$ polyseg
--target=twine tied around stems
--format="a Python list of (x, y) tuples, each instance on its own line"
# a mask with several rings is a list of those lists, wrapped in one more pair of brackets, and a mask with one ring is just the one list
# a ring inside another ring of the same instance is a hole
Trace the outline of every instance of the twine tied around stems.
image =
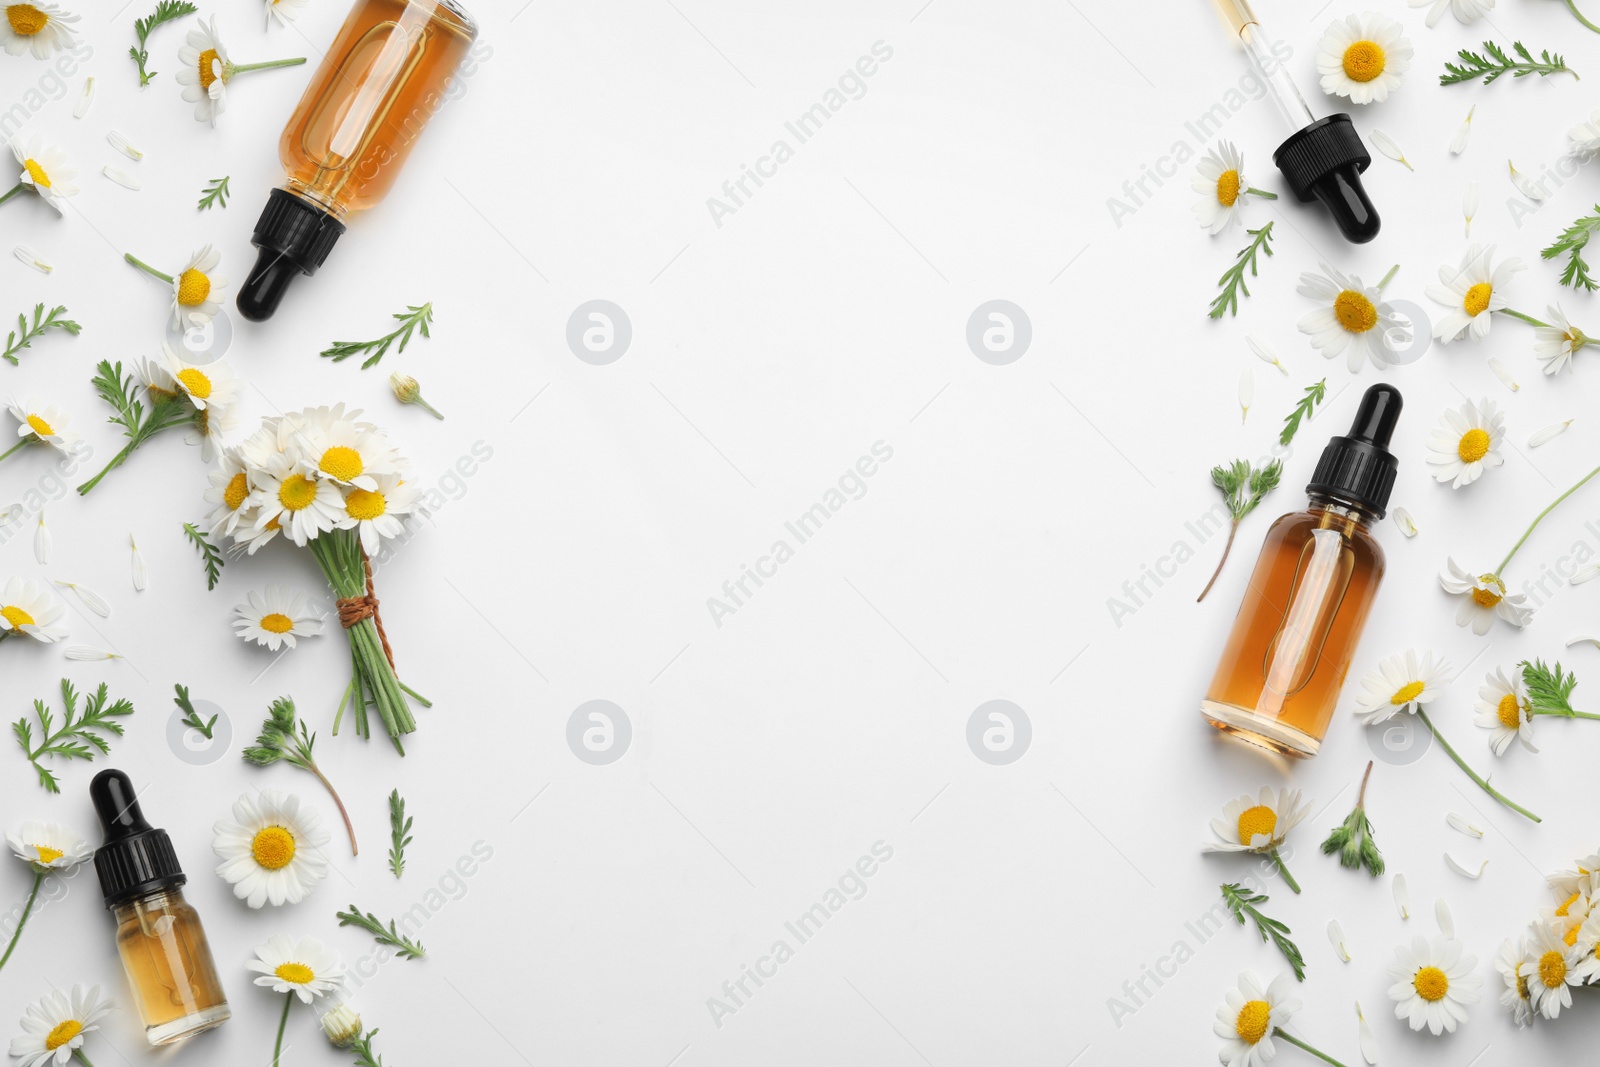
[(387, 639), (379, 611), (379, 600), (375, 594), (372, 565), (364, 548), (361, 553), (365, 577), (365, 595), (338, 599), (336, 605), (342, 628), (350, 629), (368, 618), (372, 619), (383, 650), (390, 666), (394, 667), (392, 649)]

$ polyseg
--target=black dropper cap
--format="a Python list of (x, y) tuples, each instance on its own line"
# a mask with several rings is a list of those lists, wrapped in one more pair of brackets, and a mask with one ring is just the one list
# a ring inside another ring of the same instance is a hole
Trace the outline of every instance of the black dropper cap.
[(1350, 430), (1346, 436), (1333, 437), (1323, 451), (1307, 489), (1308, 493), (1360, 507), (1380, 518), (1384, 516), (1396, 474), (1397, 460), (1387, 448), (1403, 404), (1399, 390), (1385, 382), (1369, 387), (1364, 395)]
[(1360, 176), (1370, 165), (1371, 158), (1347, 114), (1339, 113), (1318, 120), (1304, 127), (1281, 144), (1274, 153), (1274, 160), (1298, 199), (1304, 203), (1319, 199), (1327, 206), (1344, 236), (1353, 243), (1364, 243), (1373, 239), (1380, 230), (1380, 219), (1365, 191)]
[(284, 189), (274, 189), (254, 229), (252, 244), (260, 250), (256, 263), (237, 294), (236, 305), (242, 315), (252, 321), (264, 321), (273, 315), (292, 281), (301, 274), (312, 275), (320, 268), (345, 228), (344, 224), (324, 209)]
[(140, 896), (182, 886), (186, 880), (169, 837), (164, 830), (151, 827), (143, 815), (129, 777), (121, 770), (107, 769), (96, 775), (90, 786), (90, 796), (103, 827), (104, 843), (93, 856), (106, 907), (113, 907)]

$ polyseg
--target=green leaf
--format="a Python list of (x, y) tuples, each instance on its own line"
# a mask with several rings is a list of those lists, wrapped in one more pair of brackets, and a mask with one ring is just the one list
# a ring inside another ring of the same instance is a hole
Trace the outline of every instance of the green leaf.
[(1580, 218), (1565, 230), (1552, 244), (1541, 251), (1541, 257), (1547, 260), (1554, 259), (1564, 253), (1569, 257), (1560, 277), (1560, 283), (1565, 286), (1584, 289), (1590, 292), (1600, 290), (1600, 284), (1589, 272), (1589, 268), (1581, 253), (1595, 233), (1600, 231), (1600, 203), (1594, 207), (1595, 214)]
[(404, 850), (412, 841), (411, 831), (414, 819), (406, 815), (404, 799), (396, 788), (389, 796), (389, 807), (392, 845), (388, 857), (389, 868), (396, 878), (402, 877), (405, 864)]
[(1441, 86), (1470, 82), (1482, 77), (1486, 86), (1509, 72), (1515, 79), (1534, 74), (1544, 77), (1557, 73), (1570, 73), (1577, 79), (1577, 73), (1567, 66), (1561, 55), (1553, 55), (1547, 50), (1542, 50), (1537, 60), (1519, 40), (1512, 44), (1517, 59), (1507, 55), (1503, 48), (1494, 42), (1486, 41), (1483, 45), (1486, 55), (1463, 49), (1458, 52), (1459, 64), (1447, 62), (1445, 72), (1440, 77)]
[(201, 554), (206, 575), (208, 591), (213, 590), (220, 579), (220, 573), (225, 565), (223, 552), (210, 542), (205, 535), (194, 525), (185, 521), (182, 525), (185, 536), (197, 549)]
[(376, 1027), (352, 1041), (351, 1047), (356, 1057), (355, 1061), (356, 1067), (384, 1067), (382, 1057), (375, 1054), (371, 1045), (372, 1039), (379, 1031)]
[(393, 318), (400, 321), (401, 325), (388, 334), (370, 341), (337, 341), (319, 354), (338, 362), (356, 355), (370, 355), (362, 364), (362, 369), (370, 368), (382, 359), (392, 345), (398, 340), (397, 352), (403, 352), (414, 331), (420, 331), (423, 338), (429, 338), (433, 304), (429, 302), (419, 306), (407, 306), (407, 312), (393, 314)]
[(1223, 898), (1239, 925), (1245, 925), (1247, 915), (1252, 920), (1263, 942), (1270, 940), (1286, 958), (1298, 981), (1305, 981), (1305, 964), (1299, 949), (1289, 937), (1291, 930), (1286, 924), (1262, 914), (1255, 906), (1269, 902), (1265, 894), (1253, 893), (1237, 883), (1223, 884), (1221, 888)]
[(1553, 715), (1572, 718), (1579, 714), (1570, 701), (1570, 697), (1577, 683), (1576, 674), (1564, 673), (1558, 660), (1553, 667), (1547, 667), (1542, 660), (1524, 661), (1519, 664), (1527, 692), (1530, 712), (1534, 714)]
[(82, 328), (77, 322), (64, 317), (67, 313), (66, 306), (55, 306), (46, 316), (43, 302), (35, 305), (31, 326), (25, 314), (19, 314), (17, 320), (17, 330), (9, 332), (4, 350), (0, 352), (0, 357), (15, 365), (19, 365), (18, 352), (31, 348), (32, 342), (51, 329), (57, 329), (72, 335), (80, 334)]
[(1259, 229), (1246, 231), (1253, 238), (1250, 245), (1240, 251), (1235, 262), (1217, 281), (1221, 290), (1210, 306), (1209, 317), (1213, 319), (1221, 318), (1225, 312), (1236, 315), (1240, 295), (1249, 296), (1249, 290), (1243, 276), (1247, 267), (1252, 277), (1257, 276), (1257, 253), (1263, 251), (1270, 258), (1273, 254), (1270, 243), (1273, 222), (1269, 222)]
[(1316, 406), (1324, 400), (1326, 393), (1326, 378), (1305, 389), (1305, 394), (1297, 403), (1295, 407), (1284, 420), (1284, 426), (1279, 436), (1279, 444), (1288, 446), (1304, 421), (1313, 416)]
[(214, 726), (219, 716), (215, 715), (209, 720), (203, 720), (191, 703), (188, 688), (180, 684), (174, 684), (176, 694), (174, 702), (184, 713), (181, 722), (200, 733), (209, 740), (213, 738)]
[(392, 919), (386, 928), (374, 914), (361, 912), (353, 903), (349, 910), (336, 913), (340, 926), (355, 926), (368, 931), (379, 944), (394, 948), (401, 957), (407, 959), (425, 959), (425, 952), (421, 944), (399, 934)]
[(205, 189), (202, 196), (197, 205), (197, 210), (203, 211), (209, 209), (214, 205), (218, 208), (226, 208), (230, 179), (227, 175), (222, 177), (210, 179), (210, 183)]
[(141, 87), (147, 86), (156, 75), (156, 71), (147, 71), (145, 65), (148, 59), (147, 43), (149, 35), (157, 26), (194, 13), (199, 9), (187, 0), (160, 0), (152, 14), (135, 22), (134, 27), (139, 45), (129, 48), (129, 53), (136, 63)]
[(35, 770), (41, 785), (49, 792), (59, 793), (59, 784), (54, 774), (41, 763), (43, 758), (92, 761), (96, 752), (109, 755), (111, 738), (123, 736), (124, 726), (119, 720), (134, 713), (133, 705), (124, 698), (110, 704), (107, 685), (102, 682), (79, 714), (79, 694), (69, 679), (62, 679), (60, 685), (64, 712), (60, 728), (55, 730), (55, 717), (41, 698), (34, 701), (34, 716), (39, 728), (40, 743), (34, 747), (32, 729), (25, 716), (13, 724), (13, 733), (23, 753)]

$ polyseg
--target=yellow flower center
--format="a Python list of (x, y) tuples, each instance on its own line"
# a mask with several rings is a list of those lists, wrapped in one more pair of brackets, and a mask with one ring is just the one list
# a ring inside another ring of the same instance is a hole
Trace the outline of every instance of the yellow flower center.
[(1569, 947), (1575, 946), (1579, 931), (1579, 926), (1574, 923), (1566, 932), (1563, 936), (1563, 942)]
[(211, 281), (205, 273), (193, 268), (188, 268), (180, 275), (177, 294), (178, 303), (183, 306), (191, 307), (203, 304), (211, 293)]
[(315, 979), (315, 975), (311, 968), (302, 963), (294, 962), (288, 962), (278, 966), (274, 972), (278, 978), (294, 984), (303, 985), (310, 983)]
[(35, 414), (28, 414), (26, 422), (38, 437), (48, 437), (53, 436), (55, 432), (53, 428), (46, 420)]
[(1424, 966), (1414, 973), (1413, 985), (1418, 995), (1426, 1001), (1435, 1002), (1441, 999), (1446, 995), (1449, 985), (1447, 976), (1440, 968), (1432, 966)]
[(79, 1035), (83, 1029), (82, 1023), (75, 1019), (68, 1019), (59, 1023), (49, 1031), (45, 1039), (45, 1048), (52, 1052), (66, 1045)]
[(36, 160), (29, 158), (24, 160), (24, 167), (35, 184), (44, 188), (52, 188), (52, 183), (47, 173)]
[(236, 510), (243, 505), (249, 491), (246, 474), (240, 471), (231, 478), (224, 492), (224, 503), (231, 511)]
[(261, 628), (269, 633), (280, 634), (291, 632), (294, 621), (284, 614), (275, 612), (264, 615), (260, 621)]
[(1277, 818), (1276, 814), (1270, 807), (1263, 805), (1255, 805), (1242, 812), (1238, 819), (1238, 830), (1241, 843), (1248, 845), (1256, 835), (1265, 835), (1270, 838), (1275, 829)]
[(362, 475), (364, 467), (361, 455), (354, 449), (344, 446), (335, 446), (324, 451), (319, 462), (319, 470), (337, 480), (348, 482)]
[(38, 862), (44, 865), (48, 865), (59, 859), (64, 855), (63, 851), (44, 845), (34, 844), (33, 846), (38, 855)]
[(269, 531), (280, 531), (282, 527), (278, 517), (275, 516), (267, 522), (265, 529)]
[[(1521, 723), (1521, 708), (1515, 694), (1507, 694), (1499, 700), (1497, 707), (1497, 719), (1501, 725), (1510, 729), (1518, 729)], [(1571, 899), (1557, 911), (1557, 915), (1565, 915)], [(1577, 899), (1575, 894), (1572, 900)]]
[(200, 85), (203, 89), (209, 89), (210, 85), (216, 80), (217, 76), (213, 68), (213, 63), (220, 58), (215, 49), (206, 49), (198, 56), (198, 70)]
[(351, 517), (358, 520), (370, 520), (382, 516), (386, 511), (386, 499), (384, 493), (354, 489), (346, 500), (346, 510)]
[(1360, 292), (1347, 289), (1340, 292), (1335, 299), (1333, 307), (1336, 317), (1340, 324), (1348, 333), (1365, 333), (1376, 325), (1378, 318), (1377, 310), (1370, 299)]
[(282, 827), (274, 825), (266, 827), (256, 833), (251, 845), (253, 857), (260, 866), (269, 870), (278, 870), (287, 866), (295, 856), (296, 846), (294, 835)]
[(280, 486), (278, 496), (283, 507), (291, 511), (298, 511), (309, 507), (315, 500), (317, 488), (315, 483), (302, 474), (296, 473), (284, 479)]
[(1225, 171), (1218, 177), (1216, 185), (1216, 193), (1219, 203), (1224, 206), (1231, 207), (1236, 203), (1241, 191), (1241, 177), (1237, 170), (1230, 169)]
[(0, 616), (10, 627), (14, 631), (19, 631), (25, 626), (34, 624), (35, 620), (28, 612), (19, 607), (12, 605), (0, 606)]
[(1425, 687), (1424, 683), (1420, 681), (1412, 681), (1395, 692), (1390, 701), (1393, 706), (1402, 706), (1415, 700), (1423, 691)]
[(1469, 315), (1476, 316), (1488, 308), (1492, 294), (1492, 286), (1488, 283), (1477, 283), (1470, 287), (1464, 297), (1463, 306)]
[(177, 379), (191, 396), (201, 399), (209, 398), (213, 390), (212, 382), (206, 374), (198, 369), (190, 367), (182, 370), (176, 375)]
[(1458, 444), (1458, 454), (1461, 460), (1466, 463), (1473, 463), (1481, 460), (1489, 453), (1491, 438), (1487, 431), (1480, 428), (1472, 428), (1463, 435)]
[[(1580, 896), (1578, 893), (1573, 893), (1555, 910), (1554, 914), (1559, 917), (1563, 917), (1567, 916), (1572, 905), (1578, 901)], [(1502, 710), (1501, 721), (1505, 722), (1504, 714), (1503, 710), (1506, 698), (1503, 698), (1501, 704)]]
[(6, 8), (7, 19), (13, 31), (20, 36), (33, 36), (42, 31), (48, 24), (48, 15), (32, 4), (13, 4)]
[(1353, 43), (1345, 51), (1343, 58), (1343, 68), (1345, 73), (1351, 80), (1362, 83), (1370, 82), (1383, 73), (1386, 63), (1386, 56), (1382, 47), (1372, 40), (1362, 40)]
[(1235, 1028), (1239, 1038), (1249, 1045), (1256, 1045), (1266, 1034), (1270, 1019), (1270, 1005), (1264, 1000), (1250, 1000), (1241, 1008), (1236, 1019)]
[(1541, 955), (1538, 962), (1539, 977), (1543, 985), (1548, 988), (1557, 988), (1563, 984), (1566, 978), (1567, 968), (1563, 953), (1555, 950), (1548, 950)]

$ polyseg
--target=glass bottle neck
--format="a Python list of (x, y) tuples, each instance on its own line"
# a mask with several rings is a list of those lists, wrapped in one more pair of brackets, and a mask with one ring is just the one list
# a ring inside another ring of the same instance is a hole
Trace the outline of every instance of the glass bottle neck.
[(1368, 509), (1318, 493), (1308, 494), (1308, 509), (1323, 512), (1354, 523), (1364, 528), (1370, 526), (1378, 517)]

